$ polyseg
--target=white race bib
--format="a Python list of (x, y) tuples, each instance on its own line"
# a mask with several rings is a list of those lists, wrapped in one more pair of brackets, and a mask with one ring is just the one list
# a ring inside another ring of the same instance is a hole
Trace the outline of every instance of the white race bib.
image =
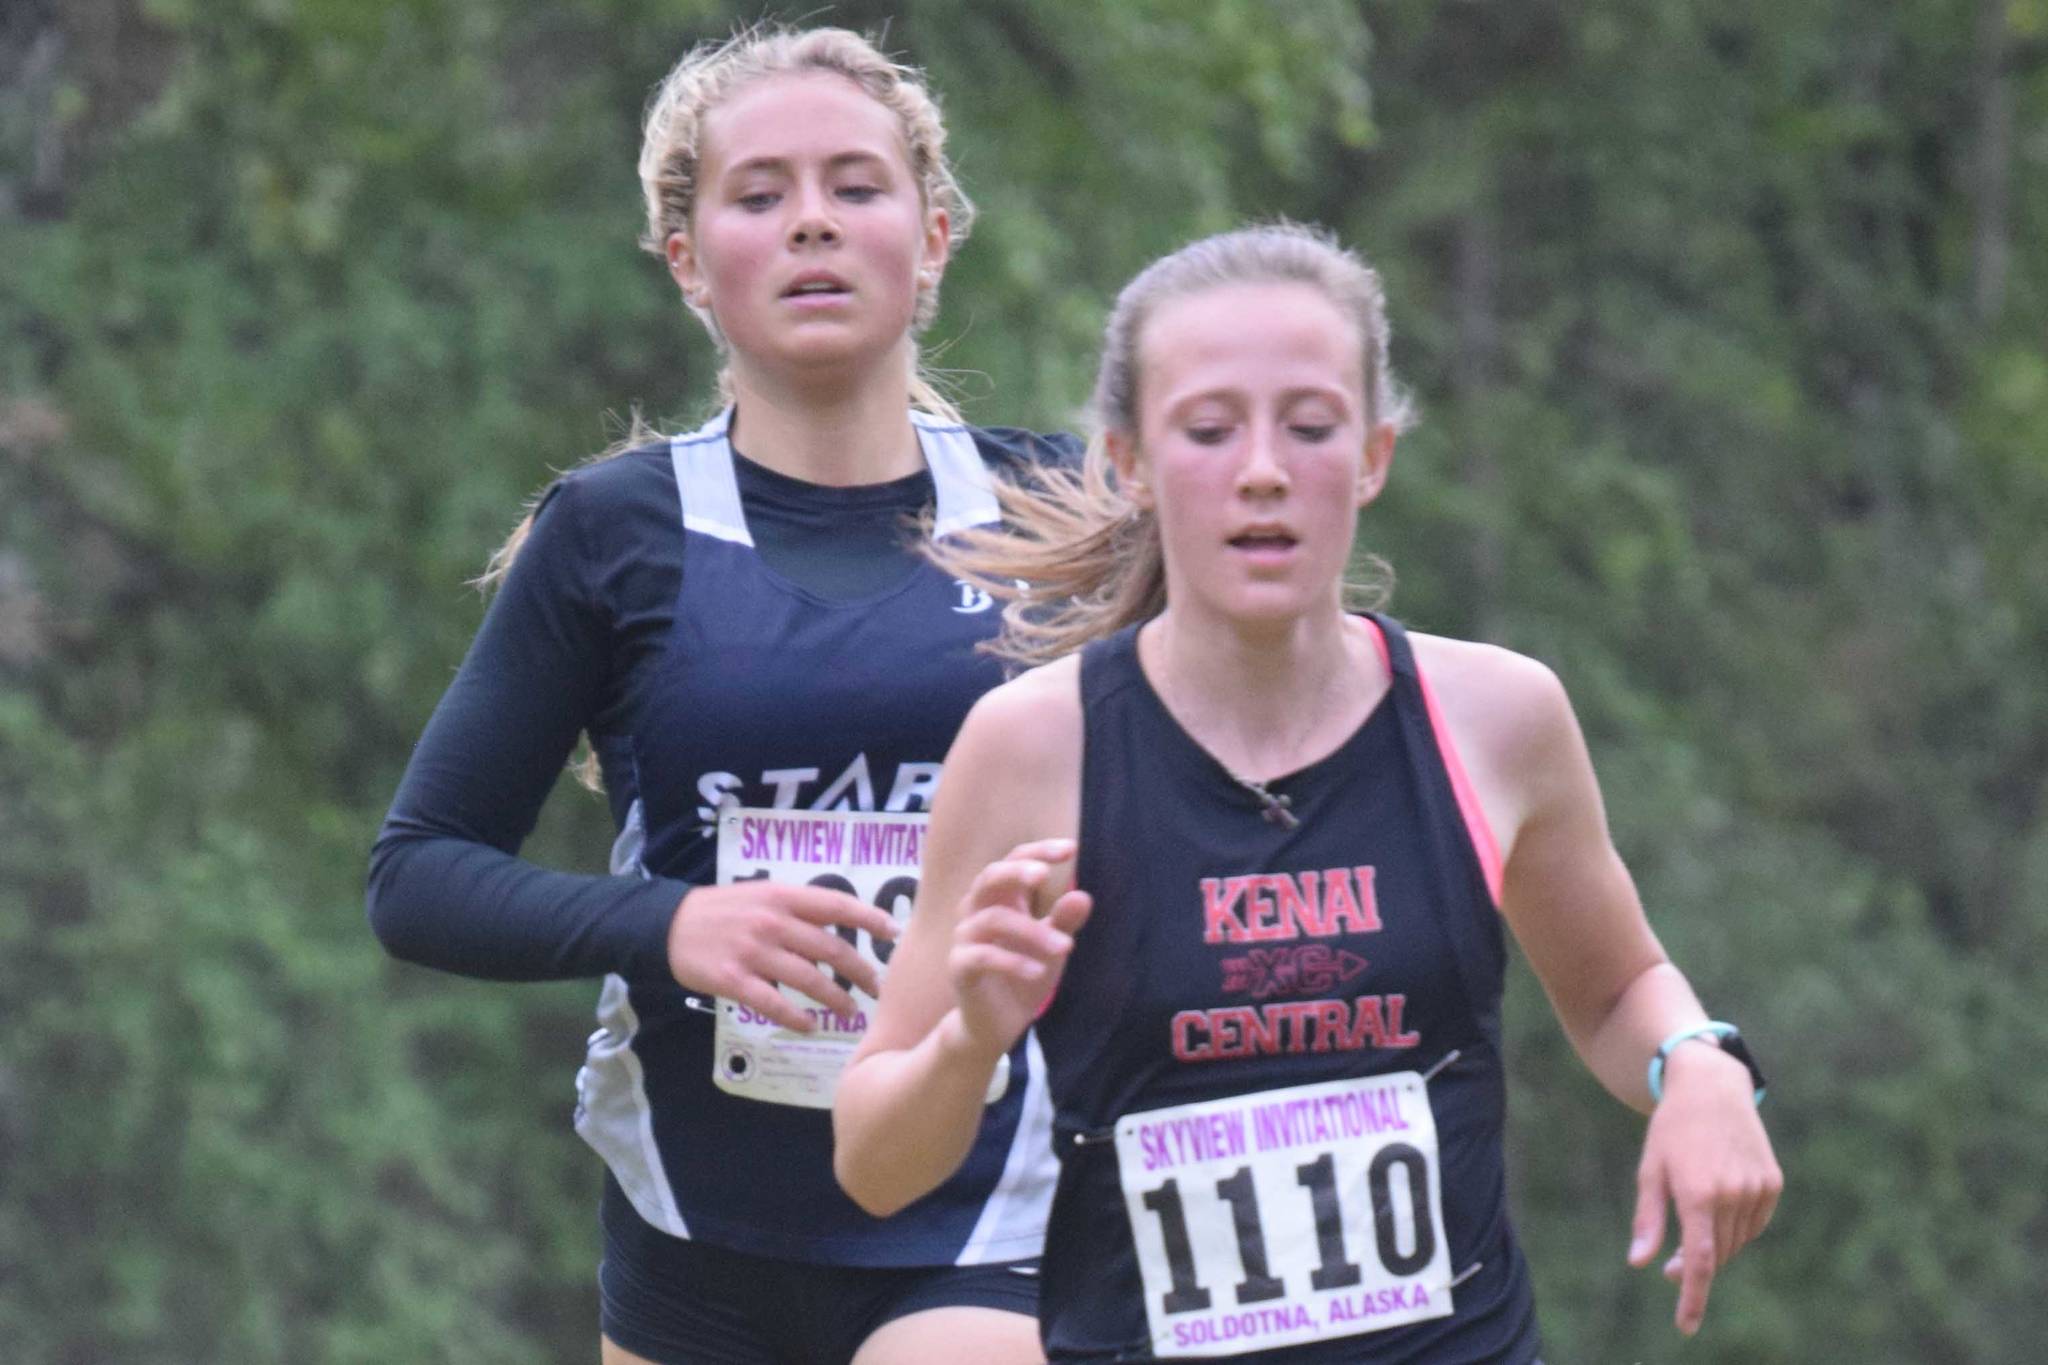
[(1230, 1355), (1371, 1332), (1452, 1313), (1450, 1258), (1443, 1226), (1437, 1134), (1423, 1079), (1410, 1071), (1263, 1092), (1126, 1115), (1115, 1126), (1119, 1171), (1137, 1251), (1154, 1356), (1165, 1358)]
[[(719, 811), (716, 880), (720, 886), (757, 879), (825, 887), (853, 895), (880, 907), (901, 925), (907, 923), (915, 898), (928, 816), (922, 813), (836, 812), (728, 807)], [(713, 1082), (726, 1093), (753, 1100), (823, 1109), (830, 1108), (839, 1075), (869, 1026), (877, 1002), (867, 993), (841, 977), (837, 982), (853, 996), (856, 1008), (851, 1016), (837, 1014), (791, 988), (782, 987), (783, 996), (812, 1020), (814, 1032), (791, 1031), (735, 1001), (719, 1000), (714, 1039)], [(879, 972), (893, 947), (847, 925), (834, 930)], [(987, 1099), (992, 1103), (1008, 1088), (1008, 1057), (999, 1063)]]

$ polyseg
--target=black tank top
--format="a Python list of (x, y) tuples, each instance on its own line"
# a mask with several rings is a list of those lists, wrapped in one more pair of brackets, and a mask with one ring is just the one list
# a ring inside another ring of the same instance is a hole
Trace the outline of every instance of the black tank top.
[(1041, 1317), (1053, 1362), (1225, 1356), (1282, 1362), (1531, 1362), (1539, 1350), (1530, 1280), (1506, 1213), (1499, 1013), (1506, 954), (1494, 901), (1402, 627), (1373, 617), (1393, 679), (1388, 696), (1334, 753), (1266, 787), (1287, 800), (1290, 825), (1180, 729), (1139, 669), (1135, 628), (1088, 647), (1080, 665), (1085, 727), (1077, 882), (1096, 902), (1041, 1025), (1061, 1168), (1045, 1250)]

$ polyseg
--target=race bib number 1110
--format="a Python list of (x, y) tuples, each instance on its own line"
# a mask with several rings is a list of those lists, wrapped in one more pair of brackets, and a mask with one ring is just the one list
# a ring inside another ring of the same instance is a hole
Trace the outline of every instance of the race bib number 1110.
[(1165, 1358), (1228, 1355), (1361, 1334), (1451, 1314), (1450, 1261), (1442, 1220), (1438, 1142), (1424, 1082), (1412, 1071), (1263, 1092), (1127, 1115), (1115, 1125), (1119, 1170), (1140, 1266), (1154, 1356)]

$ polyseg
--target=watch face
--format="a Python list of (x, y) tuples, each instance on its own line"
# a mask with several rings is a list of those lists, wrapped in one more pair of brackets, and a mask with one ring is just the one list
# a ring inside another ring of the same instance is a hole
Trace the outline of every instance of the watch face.
[(1743, 1063), (1749, 1071), (1754, 1085), (1759, 1092), (1765, 1089), (1766, 1083), (1760, 1067), (1745, 1041), (1738, 1034), (1721, 1036), (1717, 1040), (1724, 1051)]
[(1760, 1067), (1747, 1045), (1733, 1025), (1714, 1021), (1702, 1026), (1677, 1032), (1661, 1046), (1651, 1061), (1649, 1069), (1649, 1087), (1653, 1101), (1661, 1101), (1664, 1066), (1669, 1052), (1681, 1042), (1698, 1040), (1718, 1047), (1745, 1066), (1754, 1088), (1757, 1102), (1761, 1103), (1766, 1091), (1766, 1080)]

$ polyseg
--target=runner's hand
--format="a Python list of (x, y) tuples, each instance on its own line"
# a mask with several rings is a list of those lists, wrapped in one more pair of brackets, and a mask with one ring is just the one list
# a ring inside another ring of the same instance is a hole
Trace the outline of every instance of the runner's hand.
[(1748, 1071), (1739, 1061), (1705, 1045), (1676, 1048), (1667, 1067), (1664, 1096), (1651, 1116), (1638, 1173), (1638, 1197), (1628, 1262), (1639, 1268), (1650, 1263), (1664, 1243), (1667, 1203), (1676, 1207), (1680, 1245), (1663, 1267), (1664, 1276), (1680, 1286), (1675, 1324), (1687, 1336), (1699, 1331), (1714, 1273), (1763, 1230), (1776, 1208), (1784, 1180), (1758, 1114)]
[(880, 986), (874, 966), (833, 929), (843, 924), (893, 942), (898, 927), (888, 913), (851, 895), (827, 888), (751, 880), (723, 886), (697, 886), (684, 895), (670, 924), (667, 947), (670, 970), (682, 986), (737, 1002), (789, 1029), (810, 1032), (813, 1021), (777, 988), (786, 984), (841, 1016), (858, 1012), (851, 994), (834, 980), (834, 973), (873, 996)]
[(1051, 839), (1017, 845), (1003, 860), (987, 865), (968, 889), (948, 962), (962, 1031), (970, 1042), (991, 1053), (1006, 1053), (1023, 1034), (1055, 990), (1076, 933), (1091, 913), (1089, 894), (1072, 889), (1055, 895), (1055, 872), (1075, 855), (1072, 839)]

